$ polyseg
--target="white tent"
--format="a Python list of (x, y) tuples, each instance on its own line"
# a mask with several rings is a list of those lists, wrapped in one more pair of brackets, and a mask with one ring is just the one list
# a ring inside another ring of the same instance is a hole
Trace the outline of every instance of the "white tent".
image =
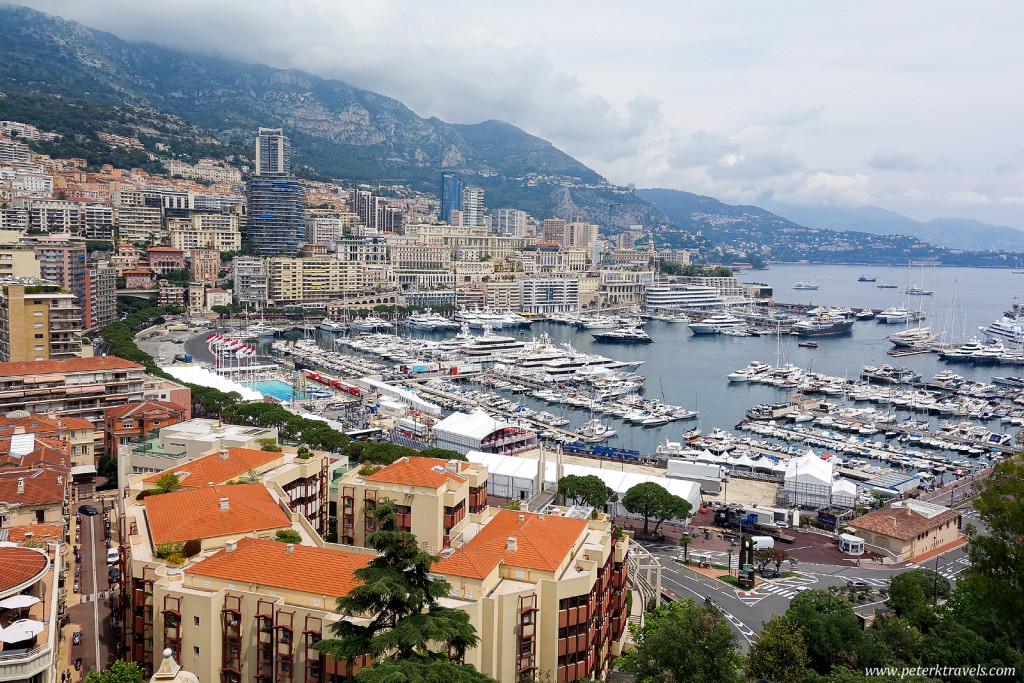
[(437, 415), (441, 414), (441, 408), (437, 405), (418, 397), (412, 390), (404, 387), (391, 385), (368, 377), (356, 378), (355, 383), (362, 388), (372, 391), (407, 404), (414, 409), (428, 414)]
[(204, 368), (197, 366), (185, 366), (178, 365), (161, 368), (176, 379), (184, 382), (215, 389), (225, 392), (238, 392), (244, 401), (257, 401), (263, 399), (263, 394), (227, 378), (216, 374)]
[(833, 473), (833, 469), (831, 464), (815, 455), (809, 448), (803, 456), (792, 458), (787, 464), (783, 489), (793, 505), (818, 508), (830, 506), (831, 500)]
[[(470, 413), (456, 412), (437, 423), (433, 429), (436, 439), (436, 446), (440, 448), (449, 448), (463, 453), (491, 446), (497, 450), (514, 451), (537, 444), (537, 437), (533, 431), (513, 425), (506, 421), (493, 418), (485, 411), (477, 409)], [(493, 446), (487, 443), (489, 439), (494, 441)]]
[[(539, 464), (539, 460), (475, 451), (466, 454), (469, 461), (488, 467), (488, 490), (490, 494), (498, 497), (528, 500), (536, 491), (536, 482)], [(671, 493), (687, 500), (695, 511), (701, 506), (700, 485), (692, 481), (587, 466), (563, 464), (563, 475), (572, 474), (578, 476), (596, 475), (621, 498), (631, 488), (637, 484), (652, 481), (662, 486)], [(554, 485), (556, 465), (551, 458), (546, 461), (544, 477), (546, 485)], [(613, 512), (617, 516), (629, 516), (620, 503)]]
[(838, 479), (832, 486), (832, 505), (838, 507), (855, 508), (857, 499), (857, 487), (855, 483), (846, 479)]

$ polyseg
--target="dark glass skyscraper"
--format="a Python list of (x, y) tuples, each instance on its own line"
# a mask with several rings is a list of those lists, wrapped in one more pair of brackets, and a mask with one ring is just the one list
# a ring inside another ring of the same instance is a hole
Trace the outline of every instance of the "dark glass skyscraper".
[(441, 178), (440, 207), (440, 220), (445, 223), (451, 223), (451, 214), (452, 210), (462, 210), (462, 185), (460, 175), (450, 172), (443, 172)]
[(304, 225), (304, 191), (297, 178), (290, 174), (290, 144), (280, 129), (260, 128), (256, 141), (256, 161), (254, 174), (246, 185), (247, 215), (246, 241), (259, 253), (264, 255), (295, 254), (303, 241)]

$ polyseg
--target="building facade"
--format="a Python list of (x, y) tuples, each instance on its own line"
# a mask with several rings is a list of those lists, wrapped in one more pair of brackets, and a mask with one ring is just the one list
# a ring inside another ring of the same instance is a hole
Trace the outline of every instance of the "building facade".
[(82, 314), (74, 296), (61, 290), (61, 286), (42, 280), (9, 277), (0, 280), (0, 362), (23, 361), (45, 361), (53, 359), (75, 358), (81, 355)]
[(266, 306), (268, 299), (268, 277), (266, 260), (261, 257), (255, 256), (238, 256), (233, 259), (233, 290), (236, 304), (240, 306), (252, 306), (258, 308)]
[(451, 172), (443, 172), (441, 177), (440, 200), (440, 208), (439, 221), (452, 225), (452, 210), (462, 211), (462, 187), (461, 178), (458, 174)]
[(246, 183), (247, 223), (244, 239), (258, 252), (265, 255), (291, 255), (297, 252), (303, 240), (304, 224), (304, 192), (299, 180), (290, 174), (290, 145), (280, 129), (260, 128), (256, 143), (256, 166), (254, 176)]
[(549, 278), (541, 279), (529, 278), (519, 280), (521, 307), (522, 312), (541, 314), (575, 311), (579, 310), (580, 300), (579, 281), (573, 278)]

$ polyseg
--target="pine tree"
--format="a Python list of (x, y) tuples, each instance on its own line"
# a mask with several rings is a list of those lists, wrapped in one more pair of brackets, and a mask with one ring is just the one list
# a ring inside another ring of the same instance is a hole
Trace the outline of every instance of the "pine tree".
[(355, 570), (354, 577), (361, 582), (336, 601), (336, 610), (344, 616), (371, 619), (366, 625), (343, 619), (331, 625), (330, 630), (336, 638), (322, 640), (314, 647), (334, 659), (349, 662), (365, 655), (371, 658), (373, 666), (359, 670), (356, 677), (360, 681), (410, 681), (443, 680), (453, 683), (491, 683), (491, 679), (471, 666), (458, 663), (469, 649), (480, 641), (466, 611), (440, 606), (437, 600), (450, 594), (451, 586), (443, 579), (430, 576), (431, 566), (440, 559), (419, 548), (415, 535), (399, 529), (392, 501), (385, 499), (367, 513), (377, 530), (367, 537), (367, 545), (381, 553), (364, 568)]

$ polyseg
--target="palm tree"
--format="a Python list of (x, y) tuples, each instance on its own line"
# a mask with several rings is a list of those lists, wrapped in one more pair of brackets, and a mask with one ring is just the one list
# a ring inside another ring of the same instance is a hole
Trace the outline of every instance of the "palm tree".
[(684, 550), (684, 564), (688, 564), (688, 546), (691, 541), (691, 537), (684, 532), (679, 541), (680, 546), (682, 546)]

